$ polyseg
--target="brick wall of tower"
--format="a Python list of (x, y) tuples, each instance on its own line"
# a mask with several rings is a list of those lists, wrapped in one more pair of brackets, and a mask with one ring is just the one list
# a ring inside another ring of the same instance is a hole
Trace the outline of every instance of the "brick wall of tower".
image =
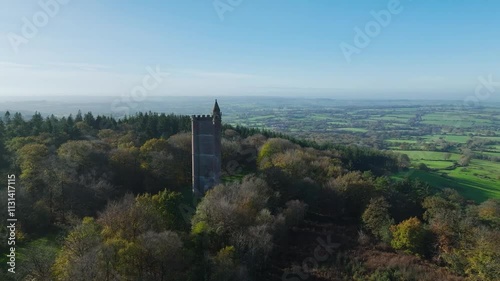
[(192, 173), (193, 191), (196, 196), (201, 196), (208, 190), (220, 182), (221, 164), (221, 126), (220, 122), (214, 122), (214, 118), (211, 116), (201, 115), (203, 116), (192, 116)]

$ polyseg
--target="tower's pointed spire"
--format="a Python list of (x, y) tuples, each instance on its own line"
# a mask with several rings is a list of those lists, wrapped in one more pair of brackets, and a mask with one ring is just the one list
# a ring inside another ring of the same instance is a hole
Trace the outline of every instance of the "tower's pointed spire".
[(215, 112), (220, 113), (220, 109), (218, 104), (217, 99), (215, 99), (215, 102), (213, 110), (214, 114)]

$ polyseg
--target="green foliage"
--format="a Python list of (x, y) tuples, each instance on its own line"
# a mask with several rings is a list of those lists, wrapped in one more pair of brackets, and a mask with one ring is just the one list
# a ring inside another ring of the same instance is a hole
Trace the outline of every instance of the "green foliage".
[(500, 275), (500, 247), (498, 242), (500, 238), (500, 231), (482, 231), (479, 235), (474, 246), (467, 255), (468, 264), (466, 268), (466, 272), (470, 277), (471, 280), (477, 280), (492, 281), (497, 280)]
[(436, 239), (437, 245), (439, 250), (445, 252), (449, 252), (451, 248), (457, 246), (460, 242), (459, 233), (467, 233), (467, 228), (471, 229), (465, 223), (469, 221), (466, 219), (463, 204), (464, 200), (459, 196), (457, 192), (446, 188), (443, 192), (437, 195), (425, 198), (422, 205), (426, 210), (423, 217), (428, 221), (429, 227)]
[(497, 228), (500, 228), (500, 200), (498, 199), (489, 199), (478, 206), (478, 213), (479, 219), (488, 224)]
[(375, 272), (370, 275), (368, 280), (371, 281), (397, 281), (401, 279), (397, 279), (393, 270), (383, 270), (377, 269)]
[(424, 171), (428, 171), (430, 170), (426, 164), (424, 163), (419, 163), (417, 167), (418, 169)]
[(161, 139), (150, 139), (143, 144), (140, 149), (140, 165), (142, 170), (146, 176), (145, 180), (146, 190), (152, 192), (156, 192), (161, 189), (164, 182), (169, 182), (172, 189), (180, 190), (183, 187), (187, 186), (190, 182), (190, 171), (189, 167), (191, 164), (191, 148), (186, 148), (186, 135), (172, 136), (169, 140)]
[(109, 155), (109, 160), (110, 168), (112, 172), (113, 176), (113, 182), (124, 191), (140, 192), (144, 178), (143, 172), (140, 167), (139, 149), (133, 146), (131, 147), (123, 147), (112, 150)]
[(341, 158), (344, 163), (347, 164), (350, 170), (368, 171), (372, 171), (374, 175), (379, 176), (383, 175), (387, 172), (394, 172), (398, 170), (398, 163), (397, 156), (392, 154), (373, 149), (354, 146), (344, 146), (338, 148), (341, 153), (342, 157)]
[(66, 237), (62, 251), (58, 255), (54, 264), (53, 269), (56, 280), (70, 280), (78, 276), (85, 276), (84, 271), (89, 270), (86, 266), (91, 262), (96, 262), (91, 260), (93, 252), (99, 245), (102, 238), (100, 234), (101, 227), (91, 218), (85, 218), (80, 226), (78, 226)]
[(65, 240), (63, 248), (57, 258), (53, 269), (57, 280), (72, 280), (76, 278), (80, 280), (113, 280), (109, 274), (114, 271), (115, 277), (121, 280), (177, 280), (185, 278), (186, 255), (183, 243), (178, 234), (169, 230), (175, 228), (180, 229), (180, 217), (177, 212), (181, 199), (180, 194), (166, 191), (153, 195), (146, 194), (137, 197), (127, 196), (119, 202), (110, 204), (97, 221), (91, 218), (87, 218), (69, 234)]
[(212, 260), (213, 266), (213, 272), (211, 276), (210, 280), (219, 281), (224, 281), (235, 280), (237, 273), (238, 266), (236, 258), (236, 251), (234, 246), (226, 246), (220, 250)]
[(8, 162), (7, 155), (8, 152), (6, 146), (5, 147), (6, 135), (5, 126), (3, 121), (1, 119), (0, 122), (0, 171), (1, 171), (8, 166)]
[(239, 183), (219, 185), (208, 192), (197, 207), (196, 213), (192, 220), (192, 233), (197, 236), (202, 235), (209, 235), (205, 241), (207, 249), (220, 249), (229, 244), (234, 246), (236, 255), (241, 262), (254, 272), (258, 272), (264, 268), (274, 246), (273, 239), (281, 236), (288, 222), (289, 226), (300, 223), (305, 214), (305, 205), (297, 201), (289, 202), (282, 213), (273, 214), (270, 210), (270, 199), (273, 195), (265, 181), (257, 177), (247, 176)]
[(182, 195), (177, 192), (171, 192), (166, 189), (154, 195), (147, 194), (141, 195), (136, 198), (136, 202), (137, 208), (141, 208), (146, 214), (144, 215), (152, 218), (156, 216), (156, 220), (162, 224), (152, 229), (164, 229), (181, 230), (187, 227), (182, 217), (179, 207), (182, 202)]
[(452, 249), (447, 252), (443, 252), (440, 256), (450, 270), (455, 273), (461, 276), (465, 276), (468, 263), (466, 255), (466, 251), (462, 249)]
[(146, 194), (140, 195), (135, 198), (131, 195), (125, 196), (121, 201), (110, 203), (105, 212), (100, 215), (99, 222), (103, 227), (103, 235), (108, 238), (116, 237), (121, 239), (132, 240), (136, 239), (140, 234), (150, 230), (158, 232), (169, 230), (179, 230), (184, 229), (182, 218), (179, 207), (182, 201), (182, 196), (178, 193), (165, 190), (155, 195)]
[(61, 145), (57, 151), (58, 157), (68, 165), (75, 168), (80, 173), (89, 172), (87, 171), (94, 170), (103, 171), (107, 164), (107, 154), (110, 148), (107, 144), (97, 141), (89, 141), (84, 140), (80, 141), (69, 141)]
[(359, 218), (369, 203), (371, 198), (375, 195), (376, 191), (372, 178), (365, 178), (361, 172), (349, 172), (334, 179), (331, 179), (327, 185), (328, 188), (334, 191), (335, 195), (337, 211), (343, 213), (343, 215)]
[(198, 206), (192, 221), (192, 225), (196, 226), (199, 222), (204, 222), (208, 225), (209, 229), (221, 235), (225, 235), (231, 233), (235, 233), (240, 230), (253, 224), (258, 213), (266, 207), (271, 194), (268, 186), (262, 179), (251, 177), (247, 177), (240, 183), (236, 183), (217, 186), (208, 192)]
[(26, 144), (17, 152), (17, 156), (18, 162), (22, 172), (20, 178), (25, 179), (36, 176), (37, 171), (40, 171), (40, 169), (43, 169), (44, 165), (42, 164), (48, 155), (48, 149), (46, 145), (40, 144)]
[(391, 244), (394, 248), (399, 250), (403, 250), (408, 253), (413, 254), (424, 254), (425, 248), (425, 242), (427, 233), (425, 227), (418, 218), (413, 217), (402, 222), (400, 224), (391, 226), (390, 230), (391, 230), (393, 238)]
[[(4, 281), (15, 280), (53, 280), (51, 266), (54, 262), (59, 249), (60, 249), (57, 232), (48, 232), (42, 237), (31, 237), (27, 240), (21, 239), (16, 239), (16, 262), (15, 275), (7, 271), (7, 267), (0, 266), (3, 270), (0, 274), (0, 280)], [(5, 260), (0, 257), (1, 262), (6, 264), (9, 258), (5, 256)], [(2, 248), (1, 249), (7, 253), (8, 249)]]
[(289, 149), (291, 149), (295, 147), (290, 141), (283, 139), (277, 138), (273, 138), (271, 139), (270, 139), (260, 148), (257, 160), (260, 164), (261, 168), (265, 168), (269, 167), (269, 166), (268, 162), (263, 162), (267, 159), (278, 153), (283, 153), (287, 151)]
[(195, 235), (199, 235), (205, 233), (209, 231), (209, 227), (207, 222), (203, 221), (198, 221), (200, 222), (195, 223), (192, 228), (191, 233)]
[(421, 217), (424, 212), (422, 205), (423, 200), (432, 193), (430, 186), (426, 183), (420, 180), (416, 180), (405, 178), (405, 179), (393, 182), (388, 190), (384, 192), (384, 197), (387, 199), (391, 206), (390, 211), (392, 217), (398, 222), (402, 221), (411, 217)]
[[(168, 231), (158, 233), (150, 231), (140, 236), (137, 249), (138, 253), (132, 256), (132, 260), (138, 257), (145, 260), (143, 261), (139, 261), (139, 266), (144, 266), (144, 268), (139, 276), (142, 276), (143, 280), (180, 280), (185, 278), (186, 258), (188, 257), (185, 252), (183, 243), (179, 235), (174, 232)], [(129, 267), (130, 263), (123, 263), (124, 266)]]
[(377, 198), (372, 198), (369, 204), (363, 214), (362, 217), (363, 222), (368, 229), (379, 239), (385, 242), (389, 243), (391, 240), (390, 226), (394, 224), (394, 220), (390, 217), (389, 212), (390, 205), (382, 196)]

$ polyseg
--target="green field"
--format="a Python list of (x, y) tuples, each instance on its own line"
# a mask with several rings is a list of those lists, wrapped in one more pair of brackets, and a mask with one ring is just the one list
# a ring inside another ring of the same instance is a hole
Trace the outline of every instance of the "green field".
[[(19, 267), (27, 258), (37, 258), (33, 255), (45, 255), (55, 257), (57, 253), (61, 247), (61, 240), (66, 234), (65, 232), (57, 229), (53, 229), (46, 236), (33, 238), (28, 237), (27, 242), (18, 239), (16, 247), (16, 255), (17, 271), (21, 271), (24, 269)], [(5, 254), (0, 257), (0, 270), (7, 271), (7, 258)], [(1, 249), (3, 253), (7, 253), (7, 249)], [(40, 265), (43, 266), (51, 266), (49, 265)]]
[(462, 143), (466, 142), (472, 138), (470, 136), (462, 135), (434, 135), (432, 136), (427, 136), (426, 135), (425, 140), (431, 140), (435, 141), (441, 139), (443, 139), (447, 141), (452, 142)]
[(392, 143), (417, 143), (417, 140), (413, 140), (401, 139), (390, 139), (386, 140), (387, 142)]
[[(445, 152), (425, 151), (414, 151), (400, 150), (396, 150), (394, 151), (398, 153), (407, 154), (413, 162), (413, 160), (432, 160), (436, 161), (441, 160), (445, 160)], [(461, 156), (458, 154), (451, 153), (451, 156), (449, 160), (457, 161)]]
[(468, 199), (474, 200), (477, 202), (482, 202), (491, 198), (500, 198), (500, 186), (498, 186), (498, 180), (494, 183), (488, 180), (482, 180), (468, 174), (459, 173), (447, 174), (451, 177), (445, 177), (436, 172), (420, 171), (422, 170), (411, 169), (409, 172), (401, 173), (395, 176), (397, 178), (409, 177), (415, 179), (421, 179), (437, 189), (451, 188), (456, 190), (463, 196)]
[(413, 169), (408, 174), (410, 177), (422, 179), (437, 188), (453, 188), (459, 191), (465, 197), (480, 202), (492, 198), (500, 198), (500, 163), (482, 160), (473, 159), (467, 167), (453, 167), (453, 165), (460, 156), (459, 154), (452, 154), (449, 160), (443, 160), (444, 153), (440, 152), (416, 151), (397, 151), (408, 155), (415, 167), (420, 163), (424, 163), (432, 171), (424, 171)]
[(355, 132), (363, 132), (363, 133), (368, 131), (367, 129), (359, 128), (343, 128), (339, 129), (335, 129), (338, 131), (342, 131)]

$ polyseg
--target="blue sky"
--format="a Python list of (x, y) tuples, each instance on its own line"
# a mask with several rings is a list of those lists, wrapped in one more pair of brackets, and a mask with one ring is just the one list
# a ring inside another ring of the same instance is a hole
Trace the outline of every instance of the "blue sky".
[[(387, 8), (394, 0), (318, 0), (314, 1), (298, 0), (142, 0), (60, 0), (57, 11), (29, 38), (23, 34), (24, 18), (33, 24), (34, 16), (44, 11), (37, 0), (0, 0), (0, 96), (25, 95), (120, 95), (128, 93), (148, 75), (146, 68), (159, 69), (166, 74), (158, 86), (148, 90), (150, 95), (270, 95), (325, 96), (335, 98), (444, 98), (461, 99), (474, 93), (480, 76), (500, 77), (500, 1), (457, 0), (453, 1), (400, 0), (396, 14)], [(362, 30), (375, 20), (372, 11), (383, 11), (391, 15), (391, 19), (369, 38), (369, 43), (359, 49), (355, 42), (356, 28)], [(342, 42), (359, 50), (347, 60), (341, 48)], [(222, 18), (216, 8), (226, 9)], [(40, 0), (45, 3), (58, 0)], [(20, 36), (26, 39), (19, 44)]]

